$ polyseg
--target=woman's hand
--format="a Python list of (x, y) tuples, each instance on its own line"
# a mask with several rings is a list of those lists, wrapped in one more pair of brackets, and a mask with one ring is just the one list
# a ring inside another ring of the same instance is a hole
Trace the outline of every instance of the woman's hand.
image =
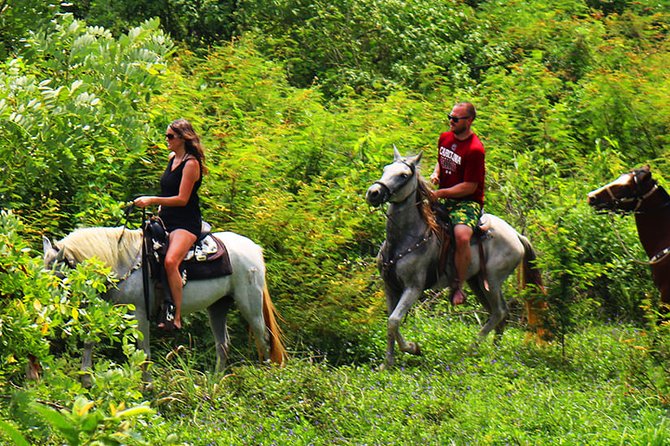
[(144, 208), (154, 204), (154, 198), (156, 197), (146, 196), (142, 196), (135, 199), (134, 202), (135, 205), (141, 208)]

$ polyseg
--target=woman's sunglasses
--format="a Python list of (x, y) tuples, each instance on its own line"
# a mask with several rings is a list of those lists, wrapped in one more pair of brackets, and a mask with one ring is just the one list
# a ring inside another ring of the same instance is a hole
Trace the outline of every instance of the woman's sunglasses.
[(166, 133), (165, 137), (169, 140), (171, 140), (177, 137), (179, 135), (177, 135), (173, 133)]

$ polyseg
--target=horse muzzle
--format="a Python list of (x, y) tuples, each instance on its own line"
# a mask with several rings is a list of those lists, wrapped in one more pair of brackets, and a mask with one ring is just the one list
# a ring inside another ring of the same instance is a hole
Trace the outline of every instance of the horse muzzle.
[(381, 183), (377, 182), (370, 186), (366, 193), (366, 200), (370, 205), (374, 207), (378, 207), (389, 199), (390, 193), (389, 188), (385, 185)]
[(605, 204), (604, 201), (598, 199), (597, 195), (593, 195), (589, 194), (587, 197), (587, 201), (588, 205), (597, 209), (597, 208), (601, 207)]

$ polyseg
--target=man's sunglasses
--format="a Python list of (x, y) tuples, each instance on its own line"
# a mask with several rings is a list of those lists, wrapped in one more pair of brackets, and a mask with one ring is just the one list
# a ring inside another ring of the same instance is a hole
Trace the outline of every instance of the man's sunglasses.
[(469, 119), (471, 117), (469, 116), (461, 117), (451, 116), (453, 115), (448, 115), (449, 120), (455, 122), (453, 123), (457, 123), (461, 120), (465, 119)]

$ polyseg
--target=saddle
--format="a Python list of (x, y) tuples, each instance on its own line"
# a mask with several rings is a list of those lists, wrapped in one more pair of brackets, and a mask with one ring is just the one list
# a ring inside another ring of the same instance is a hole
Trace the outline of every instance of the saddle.
[[(163, 302), (158, 310), (159, 314), (158, 319), (168, 329), (174, 329), (173, 321), (175, 316), (175, 309), (163, 265), (169, 242), (169, 235), (161, 219), (152, 215), (143, 225), (143, 259), (142, 263), (145, 305), (149, 309), (149, 280), (153, 279), (154, 287), (157, 295), (162, 295)], [(211, 227), (208, 223), (203, 222), (200, 235), (185, 257), (180, 266), (180, 270), (184, 286), (187, 280), (200, 280), (216, 278), (232, 274), (232, 268), (227, 249), (222, 242), (211, 234)]]
[[(211, 234), (211, 226), (203, 220), (200, 236), (186, 254), (180, 266), (183, 280), (200, 280), (216, 278), (232, 274), (232, 268), (227, 249), (223, 243)], [(162, 266), (169, 243), (169, 235), (161, 219), (154, 216), (147, 220), (143, 229), (143, 235), (147, 252), (152, 260), (152, 276), (158, 279), (162, 270)]]
[[(448, 267), (450, 271), (455, 271), (454, 260), (454, 250), (451, 242), (453, 241), (453, 228), (448, 213), (440, 206), (435, 204), (432, 208), (441, 233), (440, 237), (442, 241), (439, 262), (439, 271), (446, 272)], [(479, 222), (474, 232), (470, 242), (470, 246), (477, 244), (481, 262), (481, 272), (485, 289), (489, 290), (486, 268), (486, 259), (485, 252), (483, 248), (483, 241), (490, 237), (489, 233), (490, 227), (488, 220), (482, 209), (482, 214), (480, 215)]]

